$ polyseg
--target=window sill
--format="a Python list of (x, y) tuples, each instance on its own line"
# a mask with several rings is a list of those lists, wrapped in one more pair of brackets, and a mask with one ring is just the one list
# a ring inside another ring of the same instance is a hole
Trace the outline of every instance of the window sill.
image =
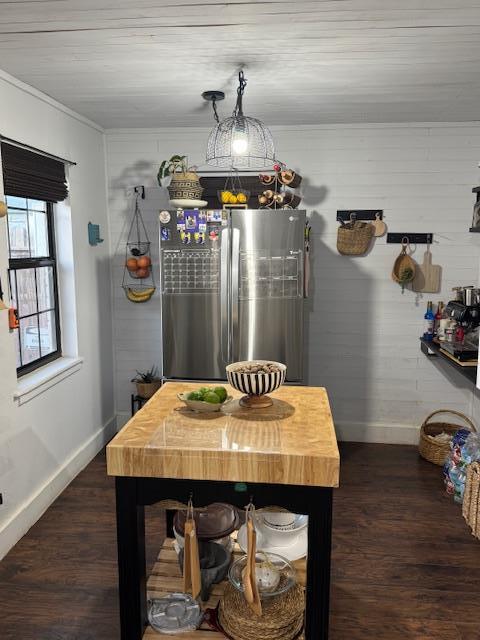
[(83, 362), (83, 358), (77, 357), (61, 357), (54, 361), (19, 379), (17, 389), (14, 394), (14, 399), (19, 405), (23, 405), (81, 369)]

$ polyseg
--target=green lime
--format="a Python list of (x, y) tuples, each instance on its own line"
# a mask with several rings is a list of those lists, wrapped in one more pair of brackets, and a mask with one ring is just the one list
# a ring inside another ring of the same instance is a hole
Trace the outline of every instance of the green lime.
[(227, 396), (227, 392), (225, 388), (220, 386), (215, 388), (214, 391), (220, 399), (220, 403), (221, 401), (222, 403), (226, 400)]
[(201, 397), (200, 397), (198, 392), (194, 391), (192, 391), (187, 395), (187, 399), (191, 401), (196, 401), (201, 400)]
[(218, 395), (214, 392), (210, 391), (205, 394), (205, 395), (203, 399), (204, 401), (212, 404), (216, 404), (220, 403), (220, 399)]
[(206, 387), (202, 387), (197, 391), (200, 400), (204, 400), (205, 395), (210, 392), (210, 389)]

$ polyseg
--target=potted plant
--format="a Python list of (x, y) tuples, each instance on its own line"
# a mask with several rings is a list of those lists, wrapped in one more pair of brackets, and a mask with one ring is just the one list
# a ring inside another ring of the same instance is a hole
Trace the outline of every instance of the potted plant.
[(187, 156), (174, 155), (168, 160), (164, 160), (160, 166), (157, 178), (160, 186), (168, 188), (169, 194), (171, 200), (186, 199), (200, 200), (203, 190), (195, 166), (188, 167)]
[(187, 169), (186, 164), (186, 156), (174, 155), (168, 160), (164, 160), (161, 164), (157, 175), (157, 179), (160, 186), (165, 188), (169, 186), (172, 178), (172, 173), (176, 171), (179, 166), (185, 173)]
[(148, 371), (144, 373), (137, 371), (137, 376), (131, 380), (136, 384), (137, 391), (137, 395), (142, 398), (147, 399), (151, 398), (161, 386), (162, 382), (158, 375), (157, 368), (154, 366)]

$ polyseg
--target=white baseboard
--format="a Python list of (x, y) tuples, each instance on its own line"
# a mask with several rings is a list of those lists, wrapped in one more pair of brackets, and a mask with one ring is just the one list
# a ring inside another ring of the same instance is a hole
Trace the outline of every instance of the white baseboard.
[(120, 431), (130, 419), (131, 417), (131, 413), (129, 412), (124, 411), (122, 412), (117, 412), (116, 417), (117, 431)]
[[(392, 444), (407, 444), (414, 445), (418, 444), (419, 436), (419, 426), (404, 425), (400, 424), (396, 425), (380, 423), (362, 424), (351, 422), (334, 422), (338, 441)], [(131, 417), (129, 412), (117, 412), (117, 427), (119, 431), (127, 422)]]
[(392, 444), (405, 444), (414, 445), (418, 444), (419, 438), (419, 426), (405, 425), (385, 424), (381, 423), (361, 424), (350, 422), (335, 422), (335, 428), (338, 441)]
[(114, 435), (116, 430), (116, 419), (112, 418), (66, 460), (63, 465), (52, 474), (36, 493), (24, 502), (0, 529), (0, 561), (13, 546), (21, 539), (76, 476), (86, 466)]

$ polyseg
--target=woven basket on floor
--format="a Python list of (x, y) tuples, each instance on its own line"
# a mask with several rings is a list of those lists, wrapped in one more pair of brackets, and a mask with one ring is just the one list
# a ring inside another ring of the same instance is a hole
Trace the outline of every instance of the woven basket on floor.
[[(466, 428), (474, 432), (476, 431), (475, 427), (471, 420), (463, 414), (454, 410), (444, 409), (440, 409), (430, 414), (424, 421), (420, 429), (419, 452), (423, 458), (442, 467), (450, 451), (450, 442), (443, 443), (435, 441), (428, 437), (437, 435), (443, 432), (447, 433), (453, 436), (459, 429)], [(441, 413), (446, 413), (455, 415), (459, 417), (466, 423), (466, 427), (461, 425), (448, 422), (429, 422), (432, 417)]]
[(305, 602), (303, 590), (298, 584), (281, 596), (269, 598), (262, 600), (262, 614), (259, 618), (253, 614), (242, 593), (236, 590), (231, 584), (227, 584), (219, 609), (219, 621), (227, 635), (234, 640), (292, 640), (300, 634), (304, 621)]
[(372, 224), (354, 220), (344, 225), (339, 227), (337, 235), (337, 249), (340, 254), (345, 255), (362, 255), (367, 252), (374, 234), (374, 228)]
[(464, 497), (462, 508), (462, 512), (467, 524), (471, 529), (473, 534), (476, 538), (480, 539), (480, 463), (476, 462), (468, 465), (467, 470)]

